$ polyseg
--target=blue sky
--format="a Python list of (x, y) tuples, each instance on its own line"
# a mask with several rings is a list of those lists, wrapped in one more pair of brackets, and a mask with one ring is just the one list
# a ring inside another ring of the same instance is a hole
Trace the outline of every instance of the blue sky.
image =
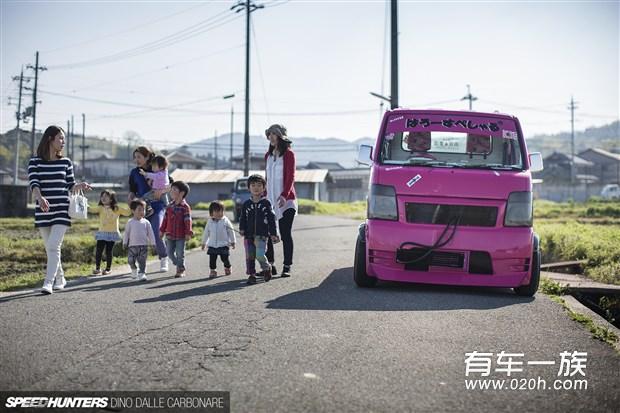
[[(76, 131), (81, 131), (80, 113), (87, 114), (87, 133), (118, 138), (131, 129), (157, 147), (173, 142), (189, 142), (230, 131), (230, 108), (235, 106), (235, 131), (243, 131), (243, 116), (245, 19), (228, 10), (233, 1), (187, 2), (1, 1), (1, 132), (15, 127), (14, 106), (7, 106), (8, 96), (16, 97), (17, 85), (10, 78), (18, 74), (22, 64), (34, 63), (34, 52), (40, 50), (40, 62), (49, 69), (41, 73), (39, 86), (41, 90), (37, 124), (40, 128), (53, 123), (64, 125), (73, 113), (76, 117)], [(400, 106), (466, 109), (466, 84), (470, 84), (475, 97), (474, 110), (507, 112), (520, 117), (526, 135), (558, 132), (570, 129), (568, 103), (572, 94), (578, 103), (576, 129), (608, 123), (619, 117), (619, 2), (425, 2), (401, 1), (399, 6), (400, 76)], [(380, 103), (368, 91), (389, 95), (389, 44), (386, 40), (386, 3), (382, 1), (307, 1), (265, 0), (265, 8), (253, 13), (251, 134), (259, 134), (271, 123), (285, 123), (291, 136), (336, 137), (348, 140), (377, 135)], [(145, 54), (145, 45), (172, 35), (170, 45)], [(139, 53), (127, 59), (123, 52), (136, 49)], [(223, 101), (222, 96), (233, 93), (237, 97)], [(176, 42), (184, 32), (190, 38)]]

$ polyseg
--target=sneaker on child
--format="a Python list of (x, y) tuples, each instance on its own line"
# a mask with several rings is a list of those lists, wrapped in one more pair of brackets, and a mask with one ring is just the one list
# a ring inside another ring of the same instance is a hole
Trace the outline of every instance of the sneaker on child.
[(267, 269), (263, 271), (263, 274), (264, 282), (268, 282), (270, 281), (272, 277), (272, 273), (271, 269)]
[(138, 275), (139, 281), (147, 281), (147, 277), (145, 273), (139, 273)]

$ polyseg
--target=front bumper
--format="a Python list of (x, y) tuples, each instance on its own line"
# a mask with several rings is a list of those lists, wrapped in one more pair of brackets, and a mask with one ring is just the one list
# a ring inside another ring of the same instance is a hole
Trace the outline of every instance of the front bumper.
[[(462, 257), (462, 266), (458, 268), (445, 266), (440, 259), (429, 260), (429, 265), (407, 265), (397, 262), (397, 251), (403, 243), (411, 241), (426, 245), (434, 245), (445, 227), (436, 225), (413, 224), (394, 221), (374, 220), (367, 220), (365, 235), (367, 274), (381, 280), (435, 284), (501, 287), (516, 287), (529, 283), (532, 268), (533, 228), (525, 227), (514, 228), (498, 227), (483, 228), (479, 227), (457, 227), (453, 236), (449, 243), (437, 251)], [(485, 255), (490, 258), (489, 267), (476, 265), (480, 256)]]

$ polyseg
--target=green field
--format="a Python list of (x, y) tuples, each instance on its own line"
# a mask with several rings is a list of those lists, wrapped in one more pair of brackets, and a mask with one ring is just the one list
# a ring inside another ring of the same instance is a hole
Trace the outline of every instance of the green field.
[(587, 260), (584, 275), (598, 281), (620, 285), (620, 201), (604, 201), (595, 199), (584, 203), (555, 203), (547, 201), (536, 201), (535, 206), (535, 230), (541, 236), (542, 258), (543, 262), (551, 262), (581, 260)]
[[(586, 203), (557, 203), (542, 201), (535, 201), (535, 230), (541, 235), (543, 255), (543, 262), (551, 262), (573, 260), (587, 260), (585, 275), (593, 279), (608, 283), (620, 284), (620, 202), (593, 200)], [(0, 220), (0, 271), (0, 292), (39, 285), (42, 281), (46, 260), (46, 254), (38, 231), (33, 226), (33, 218), (9, 218)], [(95, 244), (94, 235), (98, 225), (98, 217), (92, 216), (86, 221), (75, 221), (67, 233), (62, 248), (62, 263), (68, 278), (90, 274), (94, 267)], [(333, 203), (299, 200), (299, 212), (304, 214), (335, 215), (362, 220), (365, 216), (366, 205), (364, 201), (349, 203)], [(205, 220), (198, 219), (193, 221), (195, 235), (188, 245), (188, 249), (199, 247)], [(126, 266), (126, 252), (118, 242), (114, 249), (113, 267)], [(208, 203), (196, 205), (193, 209), (208, 209)], [(128, 218), (121, 217), (121, 232)], [(232, 209), (230, 203), (226, 209)]]
[[(2, 236), (0, 240), (0, 291), (12, 290), (39, 285), (43, 279), (46, 263), (46, 252), (38, 230), (34, 228), (34, 220), (30, 218), (5, 218), (0, 220), (0, 232)], [(90, 274), (94, 268), (95, 252), (96, 241), (94, 235), (98, 227), (98, 217), (94, 215), (87, 220), (73, 220), (72, 226), (66, 233), (61, 252), (63, 268), (68, 279)], [(113, 250), (113, 269), (119, 266), (127, 267), (127, 252), (118, 241)], [(187, 245), (187, 249), (198, 247), (202, 238), (205, 220), (196, 219), (193, 226), (195, 236)], [(121, 216), (120, 227), (122, 232), (128, 219)], [(150, 258), (155, 258), (152, 249)]]

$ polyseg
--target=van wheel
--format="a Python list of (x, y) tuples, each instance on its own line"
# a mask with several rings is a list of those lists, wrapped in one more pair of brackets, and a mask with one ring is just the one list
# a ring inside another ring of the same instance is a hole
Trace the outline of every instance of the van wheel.
[(540, 250), (535, 248), (533, 255), (532, 264), (533, 266), (532, 271), (532, 275), (529, 284), (521, 286), (514, 288), (515, 293), (520, 296), (525, 296), (530, 297), (534, 295), (538, 289), (540, 278), (540, 269), (541, 263)]
[(368, 276), (366, 270), (366, 251), (365, 244), (362, 240), (359, 234), (356, 242), (355, 255), (354, 266), (353, 270), (354, 280), (358, 287), (367, 288), (375, 286), (377, 282), (377, 278)]

